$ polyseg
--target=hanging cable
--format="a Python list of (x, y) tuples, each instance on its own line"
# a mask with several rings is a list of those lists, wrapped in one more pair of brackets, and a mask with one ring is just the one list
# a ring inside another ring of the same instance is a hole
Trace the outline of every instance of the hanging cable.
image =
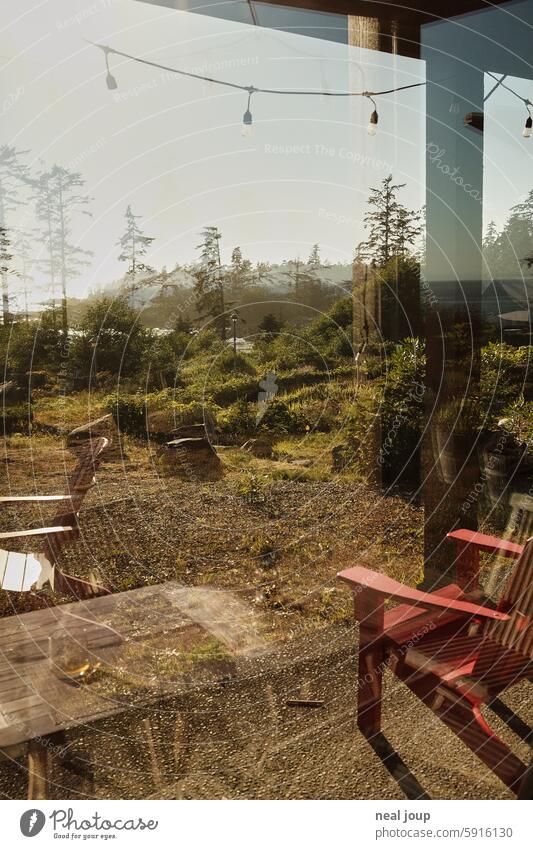
[(108, 46), (101, 45), (94, 42), (88, 41), (92, 45), (97, 47), (105, 53), (107, 62), (108, 55), (112, 53), (135, 62), (179, 75), (201, 80), (223, 86), (248, 92), (252, 87), (254, 92), (276, 95), (302, 96), (361, 97), (376, 97), (427, 85), (425, 82), (414, 83), (379, 91), (334, 91), (318, 89), (278, 89), (249, 86), (215, 78), (180, 69), (135, 56)]
[[(378, 91), (333, 91), (325, 89), (314, 90), (290, 89), (275, 89), (243, 85), (179, 69), (132, 55), (114, 48), (87, 40), (89, 44), (102, 50), (105, 56), (107, 74), (106, 81), (108, 89), (113, 90), (118, 88), (117, 80), (111, 73), (109, 63), (109, 54), (112, 53), (132, 61), (172, 73), (230, 88), (248, 92), (248, 105), (243, 117), (243, 135), (249, 135), (252, 127), (252, 115), (250, 109), (251, 94), (258, 93), (277, 95), (333, 97), (364, 97), (371, 100), (374, 108), (371, 114), (367, 130), (369, 135), (377, 135), (378, 113), (375, 99), (373, 98), (415, 88), (425, 86), (426, 82), (414, 83)], [(530, 108), (533, 102), (519, 94), (503, 81), (507, 75), (503, 75), (500, 79), (490, 72), (486, 73), (497, 83), (485, 98), (486, 101), (493, 93), (500, 86), (508, 91), (525, 105), (528, 113), (522, 133), (523, 137), (527, 138), (531, 137), (533, 129), (533, 119)], [(455, 113), (458, 106), (453, 101), (449, 111)], [(253, 11), (253, 6), (251, 2), (250, 7)]]
[(530, 106), (533, 106), (533, 102), (526, 98), (525, 98), (513, 89), (503, 81), (505, 77), (503, 77), (499, 80), (495, 75), (490, 72), (486, 73), (499, 84), (498, 85), (505, 89), (518, 99), (525, 105), (528, 115), (526, 119), (524, 127), (522, 131), (522, 136), (525, 138), (530, 138), (532, 134), (533, 122)]

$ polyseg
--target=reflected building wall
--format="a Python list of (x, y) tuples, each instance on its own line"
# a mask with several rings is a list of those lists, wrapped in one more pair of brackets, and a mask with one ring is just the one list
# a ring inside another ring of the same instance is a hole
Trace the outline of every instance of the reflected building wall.
[(526, 76), (528, 30), (533, 19), (533, 3), (521, 2), (421, 27), (422, 59), (426, 62), (427, 84), (426, 192), (427, 228), (425, 281), (422, 290), (425, 302), (427, 359), (426, 415), (427, 429), (424, 450), (424, 477), (426, 586), (448, 578), (453, 566), (453, 550), (445, 540), (447, 532), (457, 527), (477, 528), (480, 469), (481, 431), (474, 427), (474, 419), (485, 411), (473, 408), (479, 395), (480, 355), (483, 334), (482, 317), (483, 144), (484, 72)]

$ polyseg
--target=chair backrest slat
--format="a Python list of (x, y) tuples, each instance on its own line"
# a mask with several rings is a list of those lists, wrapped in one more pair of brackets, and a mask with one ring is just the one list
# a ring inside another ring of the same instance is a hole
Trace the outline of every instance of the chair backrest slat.
[(528, 656), (533, 656), (533, 537), (526, 542), (523, 552), (509, 576), (498, 603), (498, 608), (510, 614), (510, 619), (503, 623), (487, 623), (485, 630), (488, 636), (497, 641), (502, 645), (515, 649)]
[[(67, 482), (67, 490), (72, 498), (66, 509), (61, 510), (54, 516), (53, 524), (71, 524), (74, 518), (74, 525), (76, 516), (89, 489), (92, 485), (97, 470), (102, 461), (102, 454), (109, 444), (109, 440), (103, 436), (96, 439), (89, 439), (86, 446), (78, 456), (78, 463), (70, 475)], [(60, 554), (62, 544), (78, 534), (76, 529), (71, 536), (67, 535), (47, 537), (42, 551), (51, 563), (56, 563)]]

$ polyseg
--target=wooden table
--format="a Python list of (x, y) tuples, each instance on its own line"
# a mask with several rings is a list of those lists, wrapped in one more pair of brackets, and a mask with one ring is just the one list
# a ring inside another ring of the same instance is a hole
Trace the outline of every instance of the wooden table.
[[(187, 587), (176, 583), (167, 583), (0, 619), (0, 749), (12, 756), (21, 744), (28, 744), (29, 798), (46, 798), (47, 778), (51, 755), (59, 757), (66, 746), (65, 731), (107, 717), (148, 704), (164, 696), (174, 695), (196, 686), (230, 677), (238, 655), (249, 655), (261, 650), (262, 643), (252, 608), (230, 593), (208, 588)], [(66, 633), (66, 639), (85, 645), (94, 671), (84, 680), (68, 679), (50, 657), (50, 639)], [(70, 752), (67, 765), (75, 763)]]

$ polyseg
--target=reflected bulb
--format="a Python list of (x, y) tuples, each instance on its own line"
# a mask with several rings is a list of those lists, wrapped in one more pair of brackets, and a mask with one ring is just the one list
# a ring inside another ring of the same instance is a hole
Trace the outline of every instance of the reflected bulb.
[(532, 134), (533, 120), (531, 116), (529, 116), (526, 121), (525, 124), (524, 128), (522, 132), (522, 136), (525, 138), (529, 138)]
[(369, 123), (367, 129), (367, 133), (372, 136), (374, 136), (377, 134), (378, 114), (375, 109), (371, 114)]
[(243, 137), (249, 137), (252, 132), (252, 115), (249, 109), (247, 109), (243, 116), (243, 121), (241, 133)]

